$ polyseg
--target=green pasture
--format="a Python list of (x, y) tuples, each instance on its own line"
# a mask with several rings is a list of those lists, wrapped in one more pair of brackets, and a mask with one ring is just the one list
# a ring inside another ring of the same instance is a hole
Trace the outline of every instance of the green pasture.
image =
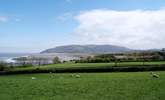
[(39, 68), (42, 69), (57, 68), (66, 68), (81, 67), (109, 67), (116, 66), (120, 67), (125, 66), (136, 66), (140, 65), (138, 66), (147, 65), (160, 65), (165, 64), (165, 61), (156, 61), (152, 62), (119, 62), (116, 64), (115, 62), (107, 63), (68, 63), (54, 64), (46, 65), (38, 66), (28, 67), (24, 67), (14, 68), (10, 70), (27, 70)]
[[(153, 78), (150, 72), (135, 72), (125, 73), (127, 72), (121, 73), (95, 73), (67, 74), (55, 74), (51, 73), (47, 74), (32, 74), (16, 75), (12, 75), (0, 76), (0, 100), (165, 100), (165, 74), (164, 70), (159, 72), (154, 72), (160, 76), (159, 78)], [(76, 75), (80, 75), (80, 77), (76, 77)], [(33, 80), (32, 77), (36, 77)]]

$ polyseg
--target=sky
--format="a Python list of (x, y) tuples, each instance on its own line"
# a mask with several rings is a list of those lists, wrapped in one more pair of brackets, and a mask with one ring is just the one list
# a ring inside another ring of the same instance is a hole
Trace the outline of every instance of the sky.
[(51, 48), (62, 45), (79, 44), (83, 45), (86, 44), (107, 44), (123, 46), (134, 49), (143, 49), (164, 48), (165, 46), (164, 42), (165, 36), (165, 0), (0, 0), (0, 52), (26, 52), (30, 53), (35, 52), (40, 52), (46, 49)]

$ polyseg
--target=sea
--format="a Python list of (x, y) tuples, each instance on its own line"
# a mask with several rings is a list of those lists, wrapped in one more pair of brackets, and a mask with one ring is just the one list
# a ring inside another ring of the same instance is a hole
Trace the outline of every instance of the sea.
[(14, 62), (14, 60), (12, 60), (13, 58), (25, 56), (32, 55), (29, 53), (0, 53), (0, 61), (9, 62)]

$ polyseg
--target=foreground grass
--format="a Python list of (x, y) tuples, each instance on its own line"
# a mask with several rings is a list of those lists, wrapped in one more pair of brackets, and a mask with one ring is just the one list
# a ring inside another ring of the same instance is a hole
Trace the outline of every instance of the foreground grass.
[[(160, 75), (160, 78), (152, 78), (149, 72), (145, 72), (123, 73), (86, 73), (80, 74), (81, 78), (72, 77), (71, 74), (36, 74), (22, 75), (0, 76), (0, 100), (165, 100), (165, 72), (161, 71), (163, 72), (155, 72)], [(36, 77), (36, 79), (32, 81), (31, 77)]]
[[(23, 67), (11, 69), (11, 70), (15, 71), (13, 70), (27, 70), (36, 69), (38, 67), (40, 68), (41, 69), (58, 68), (68, 68), (73, 67), (71, 68), (76, 67), (108, 67), (106, 66), (110, 67), (115, 66), (115, 63), (113, 62), (109, 63), (66, 63), (58, 64), (44, 65), (39, 67), (39, 66), (29, 67), (25, 67), (25, 68)], [(152, 62), (143, 62), (145, 63), (141, 62), (118, 62), (117, 65), (118, 66), (120, 67), (129, 65), (133, 66), (142, 65), (160, 65), (165, 64), (165, 61), (156, 61)]]

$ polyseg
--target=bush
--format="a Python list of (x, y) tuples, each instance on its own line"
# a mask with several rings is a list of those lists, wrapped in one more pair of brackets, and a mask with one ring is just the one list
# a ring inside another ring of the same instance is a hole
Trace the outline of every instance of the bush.
[(56, 57), (53, 59), (53, 63), (56, 64), (61, 63), (60, 59), (58, 58), (60, 57)]
[(33, 65), (29, 63), (30, 64), (24, 64), (23, 67), (32, 67)]
[(6, 63), (1, 61), (0, 64), (0, 71), (5, 71), (3, 70), (7, 69), (7, 67), (8, 67)]

